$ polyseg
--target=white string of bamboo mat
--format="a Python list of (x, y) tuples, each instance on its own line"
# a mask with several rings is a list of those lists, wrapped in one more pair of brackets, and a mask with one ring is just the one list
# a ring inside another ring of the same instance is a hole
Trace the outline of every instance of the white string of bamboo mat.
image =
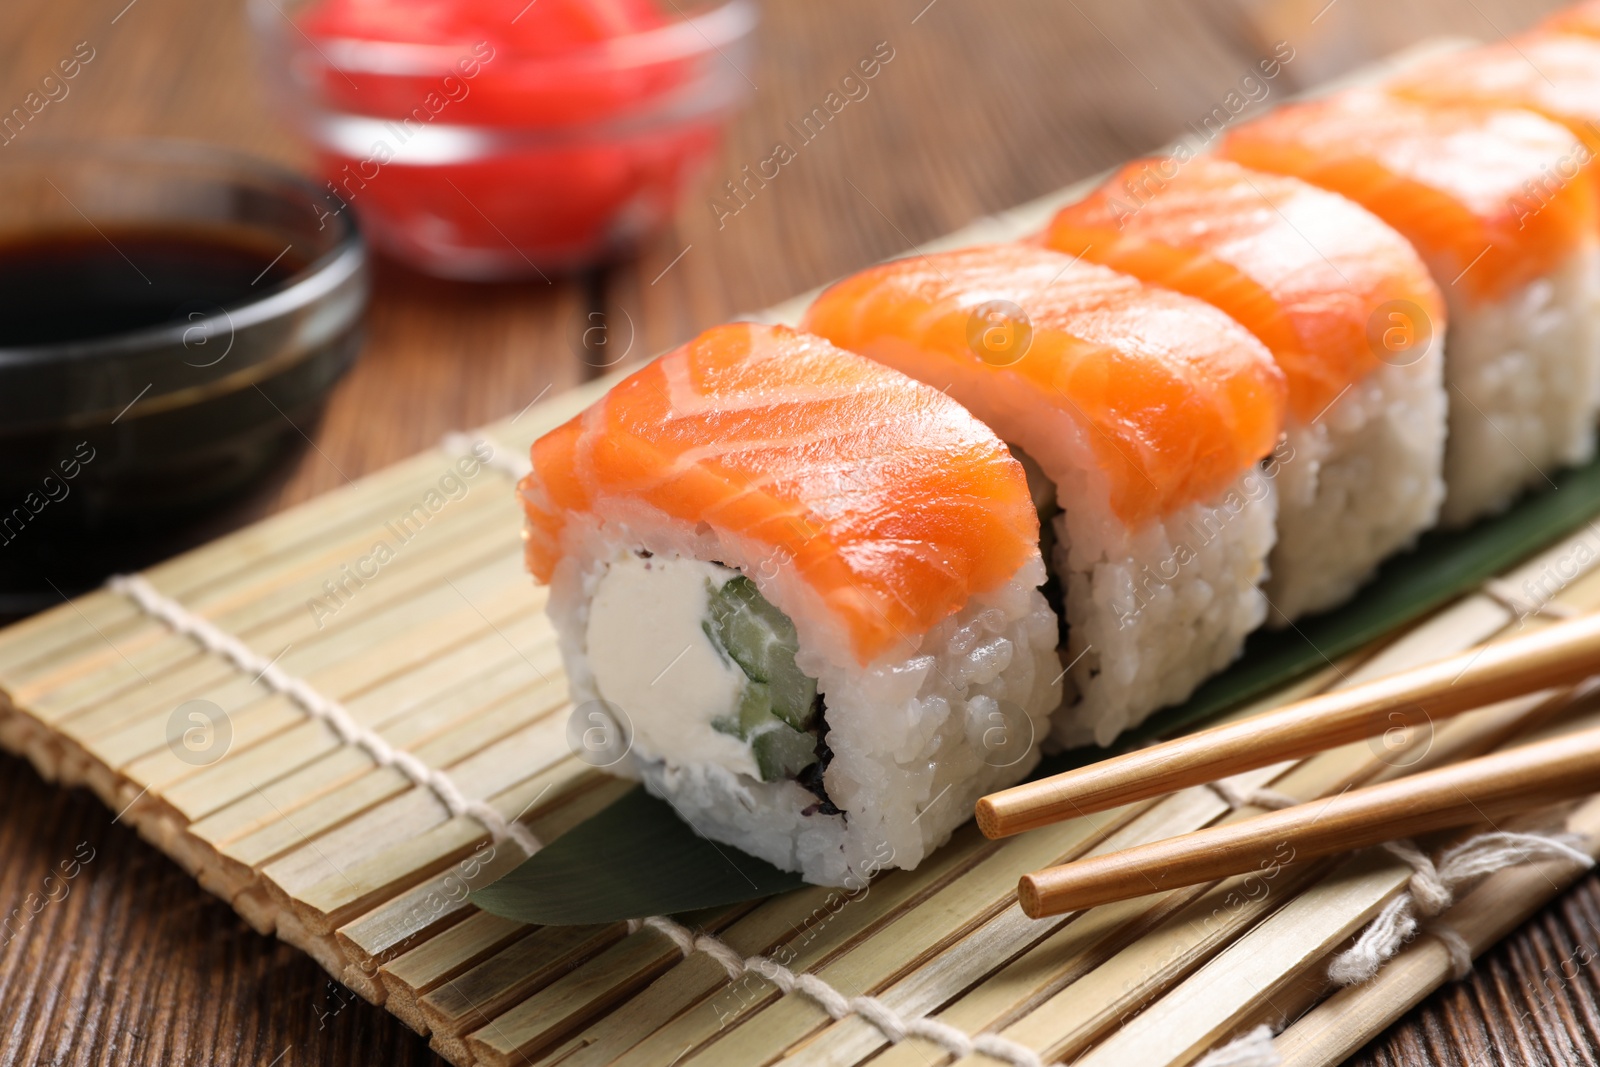
[(818, 1004), (836, 1022), (854, 1014), (872, 1024), (893, 1044), (913, 1036), (935, 1043), (957, 1060), (979, 1053), (1016, 1067), (1042, 1067), (1043, 1061), (1031, 1048), (996, 1034), (970, 1035), (956, 1027), (927, 1016), (908, 1019), (883, 1000), (865, 994), (849, 997), (813, 973), (796, 973), (772, 959), (761, 956), (741, 957), (737, 951), (713, 936), (695, 933), (670, 919), (659, 916), (628, 922), (630, 934), (645, 926), (670, 938), (685, 957), (702, 951), (723, 967), (731, 982), (753, 973), (771, 982), (783, 993), (799, 992)]
[(1414, 872), (1405, 891), (1388, 903), (1356, 940), (1353, 946), (1335, 958), (1327, 972), (1338, 985), (1353, 985), (1371, 979), (1382, 965), (1420, 930), (1437, 938), (1448, 950), (1457, 980), (1472, 971), (1472, 953), (1469, 944), (1459, 933), (1437, 917), (1453, 904), (1455, 891), (1468, 881), (1517, 864), (1546, 860), (1565, 860), (1583, 869), (1593, 868), (1595, 860), (1578, 846), (1575, 835), (1495, 831), (1478, 835), (1444, 851), (1436, 862), (1409, 840), (1390, 842), (1382, 847), (1411, 866)]
[[(1329, 967), (1329, 976), (1344, 986), (1369, 979), (1419, 928), (1415, 915), (1436, 916), (1452, 904), (1455, 890), (1470, 880), (1516, 864), (1561, 858), (1588, 869), (1595, 861), (1575, 845), (1573, 835), (1497, 832), (1481, 834), (1444, 852), (1437, 864), (1410, 841), (1390, 842), (1383, 847), (1412, 866), (1414, 873), (1407, 889), (1385, 908), (1355, 943)], [(915, 1035), (938, 1045), (958, 1061), (977, 1052), (1017, 1067), (1039, 1067), (1043, 1061), (1032, 1049), (994, 1034), (971, 1035), (928, 1016), (909, 1021), (879, 998), (863, 995), (847, 997), (814, 974), (796, 974), (772, 960), (760, 956), (744, 957), (715, 937), (695, 933), (668, 918), (654, 917), (628, 923), (630, 933), (647, 926), (668, 937), (685, 957), (702, 951), (722, 965), (731, 981), (753, 972), (765, 977), (786, 994), (797, 990), (819, 1004), (835, 1021), (854, 1014), (875, 1025), (893, 1044)], [(1264, 1024), (1207, 1054), (1196, 1067), (1276, 1067), (1282, 1061), (1273, 1045), (1273, 1030)], [(1249, 793), (1225, 782), (1209, 784), (1232, 808), (1294, 804), (1293, 799), (1264, 788)], [(1423, 929), (1446, 944), (1458, 979), (1472, 971), (1472, 950), (1460, 934), (1436, 919)]]
[(428, 766), (409, 752), (395, 749), (377, 732), (360, 724), (341, 703), (322, 694), (303, 679), (294, 677), (238, 639), (154, 588), (140, 575), (117, 575), (110, 579), (108, 588), (130, 599), (143, 612), (223, 658), (270, 689), (289, 698), (312, 717), (327, 724), (343, 743), (362, 749), (379, 767), (394, 767), (416, 785), (430, 790), (453, 817), (467, 815), (481, 824), (497, 844), (509, 838), (530, 856), (541, 847), (536, 835), (522, 822), (508, 819), (483, 800), (469, 800), (446, 772)]
[[(1570, 843), (1571, 836), (1497, 832), (1478, 836), (1447, 852), (1438, 867), (1411, 842), (1395, 842), (1384, 846), (1414, 867), (1411, 885), (1376, 918), (1356, 945), (1336, 959), (1329, 974), (1344, 985), (1367, 979), (1417, 931), (1410, 909), (1418, 906), (1434, 916), (1451, 904), (1454, 889), (1467, 880), (1519, 863), (1560, 857), (1593, 867), (1590, 857)], [(938, 1045), (958, 1061), (977, 1052), (1017, 1067), (1036, 1067), (1043, 1062), (1032, 1049), (994, 1034), (972, 1035), (927, 1016), (910, 1021), (878, 998), (862, 995), (847, 997), (814, 974), (796, 974), (774, 960), (758, 956), (744, 957), (713, 936), (693, 932), (670, 919), (657, 916), (628, 923), (630, 933), (647, 926), (668, 937), (685, 957), (702, 951), (719, 963), (733, 982), (752, 972), (766, 978), (786, 994), (799, 990), (837, 1020), (856, 1014), (877, 1027), (893, 1044), (915, 1035)], [(1273, 1032), (1265, 1024), (1208, 1054), (1196, 1067), (1275, 1067), (1281, 1061), (1272, 1044)], [(1299, 804), (1295, 798), (1268, 788), (1243, 789), (1227, 778), (1206, 784), (1235, 812), (1248, 807), (1279, 809)], [(1445, 942), (1461, 978), (1472, 969), (1471, 950), (1457, 932), (1435, 921), (1427, 930)], [(1333, 975), (1342, 962), (1355, 977), (1345, 980)]]

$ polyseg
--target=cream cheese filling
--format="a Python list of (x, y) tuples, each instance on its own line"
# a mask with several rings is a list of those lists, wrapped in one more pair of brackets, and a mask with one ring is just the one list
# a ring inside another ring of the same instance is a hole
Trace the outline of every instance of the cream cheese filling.
[(750, 743), (713, 727), (714, 720), (736, 720), (748, 680), (737, 664), (731, 662), (707, 632), (712, 592), (738, 576), (738, 572), (718, 564), (680, 557), (642, 556), (631, 553), (613, 562), (599, 580), (589, 610), (586, 638), (589, 665), (600, 697), (625, 712), (631, 724), (634, 750), (642, 756), (676, 766), (711, 762), (759, 780), (761, 776)]

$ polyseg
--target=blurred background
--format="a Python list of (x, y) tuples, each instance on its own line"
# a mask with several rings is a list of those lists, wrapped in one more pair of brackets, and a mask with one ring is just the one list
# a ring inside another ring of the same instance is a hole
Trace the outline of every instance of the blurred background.
[[(1520, 30), (1557, 5), (1536, 0), (886, 0), (761, 3), (751, 45), (714, 49), (737, 99), (724, 140), (693, 160), (677, 206), (629, 250), (508, 281), (445, 281), (379, 253), (360, 357), (334, 389), (323, 417), (293, 422), (304, 443), (247, 497), (157, 546), (162, 555), (334, 488), (436, 443), (443, 434), (504, 417), (613, 368), (634, 365), (718, 322), (756, 310), (1162, 145), (1238, 94), (1254, 110), (1426, 37), (1455, 35), (1491, 40)], [(27, 941), (0, 945), (0, 1062), (52, 1064), (252, 1063), (257, 1064), (438, 1063), (420, 1039), (335, 985), (310, 960), (246, 930), (230, 911), (123, 829), (89, 796), (51, 791), (20, 761), (0, 756), (0, 910), (15, 906), (59, 858), (64, 843), (86, 842), (97, 856), (73, 897), (42, 915)], [(320, 164), (264, 77), (263, 36), (299, 48), (290, 3), (256, 2), (254, 29), (242, 0), (9, 0), (0, 7), (0, 117), (27, 106), (29, 118), (0, 138), (0, 155), (61, 138), (177, 137), (233, 147), (313, 176)], [(1577, 1007), (1539, 1000), (1536, 969), (1557, 939), (1600, 928), (1593, 881), (1495, 953), (1468, 984), (1446, 990), (1362, 1055), (1367, 1063), (1564, 1062), (1563, 1018), (1600, 1019), (1587, 979), (1566, 986)], [(1264, 57), (1289, 57), (1263, 94), (1240, 88)], [(79, 72), (35, 110), (42, 81), (75, 55)], [(796, 129), (832, 94), (848, 99), (813, 136)], [(782, 142), (793, 150), (769, 181), (746, 182)], [(495, 232), (512, 224), (493, 208), (475, 209)], [(561, 193), (532, 183), (520, 194), (529, 200)], [(880, 69), (861, 81), (859, 63), (875, 57)]]

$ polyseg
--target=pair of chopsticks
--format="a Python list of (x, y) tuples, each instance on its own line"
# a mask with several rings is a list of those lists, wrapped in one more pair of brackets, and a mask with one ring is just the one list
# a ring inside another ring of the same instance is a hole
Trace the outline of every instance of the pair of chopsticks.
[[(1323, 694), (1279, 709), (985, 796), (977, 804), (978, 827), (991, 839), (1007, 836), (1161, 795), (1403, 728), (1414, 728), (1518, 696), (1574, 685), (1600, 672), (1600, 614), (1593, 614), (1351, 688)], [(1599, 727), (1230, 823), (1024, 875), (1017, 887), (1022, 910), (1039, 918), (1254, 871), (1286, 842), (1298, 861), (1452, 827), (1471, 825), (1600, 790), (1600, 732)]]

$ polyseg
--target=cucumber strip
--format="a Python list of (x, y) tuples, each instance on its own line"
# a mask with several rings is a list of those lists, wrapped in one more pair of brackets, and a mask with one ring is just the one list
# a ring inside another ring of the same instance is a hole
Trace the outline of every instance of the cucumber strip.
[(757, 729), (769, 723), (778, 721), (773, 714), (769, 687), (759, 682), (751, 681), (746, 684), (739, 711), (740, 736), (748, 740)]
[(708, 617), (702, 626), (714, 645), (745, 674), (747, 681), (737, 713), (714, 720), (712, 728), (746, 741), (750, 746), (763, 781), (788, 780), (818, 762), (816, 734), (809, 730), (818, 718), (817, 681), (805, 675), (794, 662), (799, 643), (792, 621), (762, 597), (752, 580), (740, 575), (717, 587), (708, 582)]
[(767, 601), (749, 578), (741, 575), (710, 591), (710, 616), (707, 632), (752, 681), (769, 687), (771, 712), (797, 731), (809, 729), (815, 716), (817, 681), (805, 675), (794, 662), (799, 643), (792, 621)]
[(776, 781), (792, 779), (808, 766), (817, 762), (815, 735), (794, 730), (774, 718), (753, 733), (751, 745), (763, 781)]

